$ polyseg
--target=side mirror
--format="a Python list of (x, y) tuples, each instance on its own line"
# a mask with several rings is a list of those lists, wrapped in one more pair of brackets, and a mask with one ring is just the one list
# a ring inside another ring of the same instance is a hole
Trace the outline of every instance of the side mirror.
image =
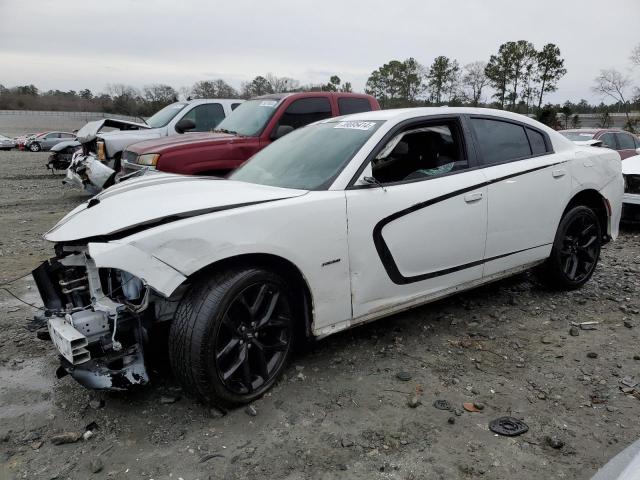
[(193, 130), (196, 126), (194, 121), (190, 119), (183, 118), (176, 123), (175, 128), (176, 132), (180, 134), (182, 134), (189, 130)]
[(284, 136), (293, 131), (294, 129), (292, 126), (288, 125), (281, 125), (277, 127), (277, 128), (271, 135), (271, 140), (275, 140)]

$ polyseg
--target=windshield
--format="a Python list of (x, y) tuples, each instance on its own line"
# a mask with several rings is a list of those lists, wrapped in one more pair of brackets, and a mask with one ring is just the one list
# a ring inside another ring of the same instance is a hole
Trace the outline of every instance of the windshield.
[(247, 101), (238, 106), (234, 111), (217, 126), (216, 130), (230, 133), (234, 133), (243, 136), (256, 136), (260, 134), (276, 110), (279, 103), (278, 99), (256, 99)]
[(228, 178), (234, 180), (279, 187), (309, 190), (324, 188), (354, 156), (383, 122), (363, 121), (342, 121), (317, 124), (301, 128), (281, 138), (259, 152)]
[(560, 133), (568, 139), (572, 141), (587, 141), (593, 139), (595, 133), (591, 132), (562, 132), (562, 131), (558, 133)]
[(167, 106), (162, 109), (145, 121), (150, 127), (154, 128), (158, 128), (166, 126), (187, 104), (182, 102), (178, 102)]

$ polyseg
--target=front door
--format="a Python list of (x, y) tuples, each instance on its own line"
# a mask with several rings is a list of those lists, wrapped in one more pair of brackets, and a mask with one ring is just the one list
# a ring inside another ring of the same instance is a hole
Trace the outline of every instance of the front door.
[(485, 246), (487, 215), (487, 189), (483, 171), (470, 169), (473, 165), (465, 145), (459, 118), (450, 117), (441, 120), (412, 123), (391, 134), (374, 152), (375, 157), (364, 169), (354, 186), (346, 190), (350, 269), (351, 273), (353, 316), (356, 323), (454, 291), (458, 285), (478, 282), (482, 276), (482, 263)]

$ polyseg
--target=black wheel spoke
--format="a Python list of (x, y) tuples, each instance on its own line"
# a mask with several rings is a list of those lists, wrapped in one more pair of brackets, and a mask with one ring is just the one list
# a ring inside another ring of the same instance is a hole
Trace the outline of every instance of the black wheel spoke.
[(219, 360), (228, 355), (239, 345), (240, 341), (239, 339), (235, 338), (231, 338), (229, 342), (216, 354), (216, 358)]
[(574, 280), (575, 279), (579, 263), (578, 260), (577, 255), (573, 255), (570, 257), (570, 265), (569, 270), (567, 273), (568, 278), (572, 280)]
[(262, 345), (259, 341), (255, 340), (253, 341), (254, 351), (255, 357), (260, 376), (262, 377), (263, 381), (267, 381), (269, 377), (269, 371), (267, 359)]
[(237, 371), (244, 363), (246, 356), (246, 348), (240, 349), (240, 353), (234, 362), (227, 370), (223, 372), (222, 376), (225, 381), (229, 379), (233, 375), (237, 372)]
[(214, 360), (224, 386), (238, 395), (245, 395), (256, 393), (264, 384), (268, 384), (278, 372), (286, 359), (292, 336), (292, 328), (291, 307), (288, 298), (278, 283), (264, 282), (251, 284), (238, 293), (230, 302), (222, 319), (222, 324), (216, 339)]

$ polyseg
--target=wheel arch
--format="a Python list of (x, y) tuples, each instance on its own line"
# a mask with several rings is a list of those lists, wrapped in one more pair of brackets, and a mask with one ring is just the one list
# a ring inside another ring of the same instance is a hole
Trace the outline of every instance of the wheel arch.
[(561, 219), (570, 210), (576, 206), (583, 205), (593, 209), (597, 217), (600, 224), (601, 232), (603, 243), (607, 242), (611, 239), (610, 232), (610, 208), (606, 199), (601, 193), (594, 189), (586, 189), (575, 193), (568, 203), (564, 210)]
[(187, 282), (197, 281), (199, 277), (206, 276), (209, 271), (243, 267), (259, 267), (268, 269), (280, 275), (294, 286), (293, 297), (296, 309), (303, 319), (303, 325), (296, 325), (301, 329), (299, 333), (310, 339), (313, 335), (313, 304), (313, 296), (307, 280), (301, 270), (291, 261), (278, 255), (265, 253), (245, 253), (215, 261), (188, 276)]

